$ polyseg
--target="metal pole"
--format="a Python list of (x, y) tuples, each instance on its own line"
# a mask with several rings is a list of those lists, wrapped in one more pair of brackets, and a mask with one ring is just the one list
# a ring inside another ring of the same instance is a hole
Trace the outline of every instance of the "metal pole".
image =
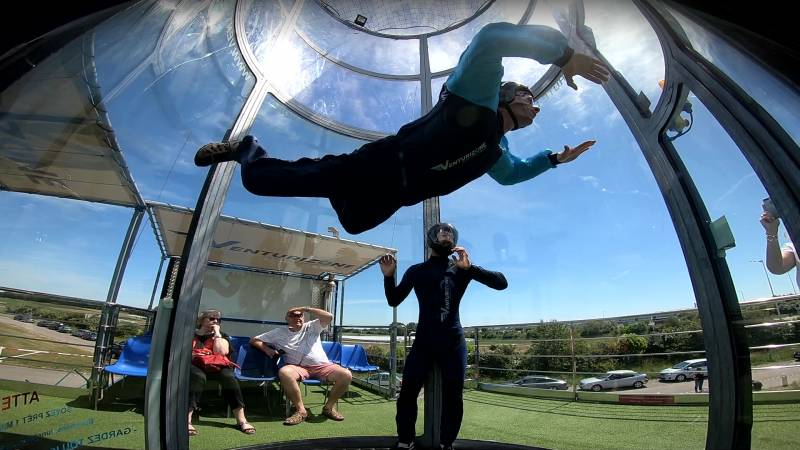
[(570, 345), (572, 360), (572, 373), (573, 395), (573, 399), (577, 400), (576, 365), (575, 345), (574, 338), (574, 331), (572, 323), (569, 328), (570, 336)]
[(342, 280), (341, 285), (341, 298), (339, 306), (340, 308), (340, 315), (339, 313), (340, 318), (339, 327), (340, 329), (338, 339), (338, 341), (341, 345), (344, 327), (344, 323), (343, 319), (345, 298), (345, 280)]
[(479, 382), (480, 374), (480, 360), (479, 339), (480, 327), (476, 327), (475, 330), (475, 374), (476, 382)]
[(123, 275), (135, 241), (135, 237), (141, 224), (145, 208), (137, 207), (134, 212), (121, 248), (109, 288), (106, 302), (101, 313), (101, 320), (98, 328), (93, 359), (93, 365), (89, 385), (91, 393), (91, 403), (96, 410), (99, 402), (102, 397), (101, 390), (103, 389), (101, 377), (102, 368), (109, 362), (108, 349), (113, 343), (113, 332), (117, 322), (118, 308), (109, 311), (109, 306), (115, 304), (120, 287)]
[(772, 297), (775, 297), (775, 295), (771, 281), (769, 277), (769, 273), (767, 269), (766, 265), (763, 259), (758, 259), (760, 260), (750, 260), (750, 262), (756, 262), (761, 263), (769, 286)]
[(397, 354), (396, 350), (397, 344), (397, 307), (392, 307), (393, 316), (391, 329), (389, 360), (390, 377), (389, 384), (389, 398), (394, 398), (397, 390), (396, 381), (397, 367), (396, 360)]
[(151, 298), (148, 307), (149, 310), (153, 309), (152, 308), (156, 292), (162, 269), (163, 269), (163, 265), (166, 259), (165, 257), (162, 257), (160, 261), (159, 267), (157, 273), (156, 280), (155, 278), (154, 284), (151, 295)]

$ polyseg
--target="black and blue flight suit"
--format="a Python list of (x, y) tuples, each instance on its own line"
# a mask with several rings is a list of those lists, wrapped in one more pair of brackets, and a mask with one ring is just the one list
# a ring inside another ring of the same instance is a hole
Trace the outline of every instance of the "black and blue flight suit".
[(405, 273), (396, 287), (394, 277), (384, 277), (385, 295), (390, 306), (397, 306), (405, 299), (413, 288), (419, 303), (419, 316), (415, 339), (404, 366), (402, 387), (397, 402), (396, 424), (400, 443), (411, 443), (414, 439), (417, 414), (417, 398), (434, 363), (440, 367), (442, 375), (442, 402), (440, 440), (442, 445), (452, 445), (459, 431), (463, 414), (463, 404), (462, 395), (466, 368), (467, 348), (459, 316), (459, 304), (470, 281), (474, 280), (498, 291), (508, 286), (505, 276), (501, 273), (489, 271), (475, 265), (466, 270), (457, 268), (448, 258), (434, 255), (425, 262), (411, 266)]
[(346, 232), (355, 234), (371, 229), (387, 219), (403, 206), (410, 206), (428, 198), (449, 194), (487, 172), (501, 184), (513, 184), (527, 180), (553, 167), (548, 150), (524, 161), (509, 153), (498, 112), (499, 88), (503, 74), (502, 57), (522, 57), (534, 59), (543, 64), (565, 65), (573, 53), (560, 31), (544, 26), (494, 23), (482, 28), (474, 37), (446, 82), (439, 100), (432, 110), (420, 118), (401, 127), (396, 134), (367, 144), (351, 153), (287, 161), (268, 157), (252, 136), (245, 136), (239, 147), (242, 181), (247, 190), (257, 195), (292, 197), (328, 197)]

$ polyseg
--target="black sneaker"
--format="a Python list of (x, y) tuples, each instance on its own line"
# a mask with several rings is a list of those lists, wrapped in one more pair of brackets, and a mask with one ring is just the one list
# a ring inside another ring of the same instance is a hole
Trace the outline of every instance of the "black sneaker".
[(210, 143), (203, 146), (198, 150), (195, 156), (194, 161), (196, 165), (202, 167), (211, 165), (217, 163), (236, 160), (239, 141), (232, 141), (230, 142), (224, 142)]
[(405, 443), (398, 442), (393, 448), (393, 450), (415, 450), (416, 448), (415, 444), (414, 442), (408, 443), (409, 444)]

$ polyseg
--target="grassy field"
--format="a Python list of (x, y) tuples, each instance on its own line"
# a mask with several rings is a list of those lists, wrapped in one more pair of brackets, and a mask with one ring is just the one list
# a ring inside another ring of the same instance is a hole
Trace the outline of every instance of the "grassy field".
[[(459, 438), (508, 442), (557, 449), (704, 449), (708, 416), (705, 407), (643, 406), (581, 403), (536, 399), (467, 389), (464, 396), (465, 414)], [(144, 447), (142, 383), (132, 379), (124, 389), (109, 393), (99, 412), (88, 408), (88, 391), (0, 381), (0, 397), (37, 390), (39, 401), (0, 412), (0, 448), (50, 449), (66, 443), (79, 441), (89, 447), (136, 449)], [(210, 398), (204, 414), (194, 422), (200, 434), (189, 441), (193, 450), (218, 449), (300, 439), (345, 436), (394, 436), (395, 403), (354, 387), (351, 397), (340, 401), (340, 409), (347, 419), (339, 424), (318, 415), (323, 399), (321, 390), (309, 389), (306, 401), (315, 416), (307, 423), (292, 427), (282, 426), (281, 406), (274, 404), (270, 415), (258, 389), (246, 391), (248, 418), (257, 429), (255, 436), (244, 435), (235, 428), (233, 419), (225, 418), (225, 407), (218, 398)], [(796, 449), (796, 427), (800, 421), (800, 404), (755, 406), (752, 449)], [(25, 418), (40, 414), (44, 416), (24, 424)], [(417, 424), (418, 433), (422, 433), (422, 423)]]
[[(87, 346), (64, 344), (43, 339), (31, 338), (30, 333), (21, 326), (13, 324), (7, 324), (0, 336), (0, 347), (4, 347), (0, 356), (5, 357), (2, 361), (3, 364), (18, 365), (37, 368), (76, 369), (90, 369), (92, 364), (92, 356), (94, 349), (94, 342), (87, 341)], [(17, 355), (27, 355), (17, 358), (9, 358)], [(49, 353), (31, 353), (42, 351)]]

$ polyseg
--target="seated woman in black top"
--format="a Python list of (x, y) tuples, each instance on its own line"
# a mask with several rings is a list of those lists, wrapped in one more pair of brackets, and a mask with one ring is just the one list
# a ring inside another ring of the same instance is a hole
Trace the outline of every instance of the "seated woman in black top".
[[(204, 370), (194, 364), (194, 359), (191, 367), (188, 421), (188, 432), (190, 436), (198, 435), (197, 431), (192, 424), (192, 414), (195, 409), (202, 394), (205, 384), (208, 379), (218, 380), (222, 386), (222, 394), (233, 412), (240, 430), (247, 434), (255, 434), (255, 428), (246, 421), (243, 398), (238, 382), (235, 378), (232, 367), (225, 367), (218, 371)], [(222, 355), (226, 357), (231, 353), (229, 335), (221, 332), (220, 327), (221, 313), (216, 310), (205, 310), (200, 313), (197, 320), (195, 335), (192, 341), (193, 349), (208, 349), (211, 353)]]

